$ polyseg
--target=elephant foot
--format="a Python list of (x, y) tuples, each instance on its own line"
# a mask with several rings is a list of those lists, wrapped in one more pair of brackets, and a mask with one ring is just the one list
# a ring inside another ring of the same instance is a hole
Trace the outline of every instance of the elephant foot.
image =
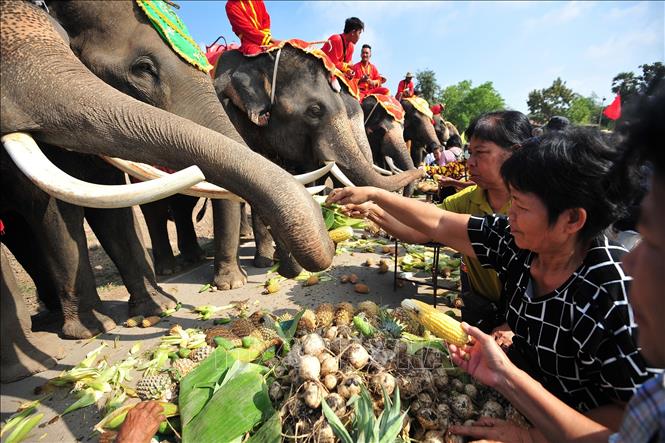
[(134, 297), (130, 297), (129, 304), (129, 312), (130, 316), (134, 316), (141, 315), (145, 317), (162, 314), (161, 313), (168, 309), (174, 308), (177, 304), (177, 299), (159, 288), (158, 290), (150, 290), (148, 296), (141, 297), (140, 299), (134, 300)]
[(60, 340), (55, 334), (49, 333), (33, 333), (11, 344), (12, 351), (4, 352), (0, 366), (0, 383), (8, 383), (16, 381), (44, 371), (51, 368), (57, 364), (57, 361), (65, 356), (65, 351)]
[(202, 248), (196, 243), (196, 246), (185, 250), (181, 250), (180, 257), (187, 263), (191, 264), (200, 262), (206, 258), (206, 254)]
[(267, 256), (263, 256), (258, 254), (254, 256), (253, 262), (254, 266), (258, 268), (268, 268), (272, 266), (273, 266), (274, 262), (272, 258)]
[(65, 314), (65, 319), (62, 331), (63, 336), (67, 338), (83, 339), (92, 337), (101, 332), (106, 332), (115, 328), (116, 324), (111, 318), (94, 310), (89, 311), (72, 318), (67, 318), (67, 314)]
[(219, 266), (213, 280), (216, 287), (221, 290), (237, 289), (245, 285), (247, 281), (246, 273), (236, 264)]
[(178, 271), (179, 269), (173, 256), (165, 258), (155, 259), (154, 268), (155, 266), (155, 273), (162, 276), (167, 275), (171, 275)]

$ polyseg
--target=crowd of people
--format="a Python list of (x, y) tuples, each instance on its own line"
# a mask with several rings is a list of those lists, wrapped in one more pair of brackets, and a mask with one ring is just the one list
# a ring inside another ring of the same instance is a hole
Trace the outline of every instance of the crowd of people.
[[(340, 204), (348, 215), (369, 219), (395, 237), (409, 243), (441, 242), (463, 253), (469, 286), (463, 297), (462, 327), (472, 339), (466, 347), (450, 346), (453, 362), (480, 382), (501, 392), (534, 426), (526, 429), (498, 419), (482, 418), (470, 426), (452, 426), (448, 431), (475, 439), (498, 441), (557, 441), (665, 442), (665, 321), (665, 226), (660, 220), (665, 218), (665, 84), (654, 94), (635, 101), (613, 135), (591, 128), (576, 127), (564, 118), (553, 118), (544, 128), (534, 128), (528, 118), (520, 112), (503, 110), (479, 115), (466, 129), (471, 184), (446, 181), (460, 190), (437, 206), (373, 187), (349, 187), (332, 190), (326, 202)], [(323, 48), (343, 73), (357, 80), (366, 93), (386, 93), (384, 78), (370, 61), (371, 46), (362, 45), (360, 63), (351, 64), (354, 47), (364, 28), (362, 21), (352, 17), (346, 21), (344, 32), (330, 37)], [(227, 2), (230, 20), (243, 45), (265, 46), (273, 41), (263, 3), (239, 0)], [(650, 183), (641, 201), (638, 228), (642, 239), (630, 250), (608, 238), (608, 229), (621, 218), (640, 193), (639, 183)], [(130, 412), (128, 423), (146, 421), (153, 432), (161, 419), (159, 407), (148, 405)], [(397, 98), (414, 96), (413, 75), (409, 72), (398, 84)], [(436, 162), (446, 151), (430, 153)], [(122, 430), (117, 441), (126, 441)], [(237, 19), (244, 14), (255, 19)]]

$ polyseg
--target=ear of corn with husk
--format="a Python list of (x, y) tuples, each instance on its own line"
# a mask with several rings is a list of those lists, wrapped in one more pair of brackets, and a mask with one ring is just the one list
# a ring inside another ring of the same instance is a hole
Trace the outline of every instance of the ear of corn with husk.
[(353, 237), (354, 233), (353, 228), (349, 226), (343, 226), (332, 230), (328, 232), (330, 239), (336, 244), (348, 240)]
[[(94, 430), (102, 434), (106, 430), (113, 430), (117, 429), (122, 425), (129, 411), (135, 407), (138, 403), (125, 405), (109, 413), (99, 422), (94, 426)], [(159, 401), (159, 403), (163, 408), (163, 415), (167, 418), (178, 415), (178, 406), (172, 403)]]
[(420, 301), (412, 299), (406, 299), (401, 302), (402, 307), (416, 313), (418, 319), (421, 324), (435, 335), (457, 346), (464, 346), (468, 341), (468, 335), (462, 330), (460, 322), (441, 312), (429, 305)]

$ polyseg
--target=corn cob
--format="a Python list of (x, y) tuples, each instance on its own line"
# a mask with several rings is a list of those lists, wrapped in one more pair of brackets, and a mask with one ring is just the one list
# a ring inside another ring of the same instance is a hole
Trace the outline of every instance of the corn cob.
[(448, 342), (460, 346), (464, 346), (468, 340), (468, 335), (462, 330), (461, 325), (458, 321), (439, 311), (427, 304), (413, 299), (404, 299), (401, 304), (404, 308), (416, 312), (420, 323), (438, 337), (443, 339)]
[(142, 322), (144, 320), (144, 316), (140, 315), (129, 318), (125, 323), (125, 326), (130, 328), (139, 326)]
[(142, 320), (141, 325), (141, 327), (145, 328), (150, 327), (155, 325), (161, 321), (161, 317), (157, 316), (151, 316)]
[(332, 230), (328, 232), (330, 239), (336, 244), (349, 239), (354, 235), (353, 229), (349, 226), (343, 226)]

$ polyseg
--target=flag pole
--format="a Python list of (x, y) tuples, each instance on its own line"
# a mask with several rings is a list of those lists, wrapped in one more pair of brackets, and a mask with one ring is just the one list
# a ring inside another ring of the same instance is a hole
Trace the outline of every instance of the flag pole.
[(606, 97), (603, 97), (602, 100), (601, 105), (601, 109), (599, 114), (598, 125), (598, 126), (600, 130), (601, 123), (604, 107), (604, 102), (606, 101)]

